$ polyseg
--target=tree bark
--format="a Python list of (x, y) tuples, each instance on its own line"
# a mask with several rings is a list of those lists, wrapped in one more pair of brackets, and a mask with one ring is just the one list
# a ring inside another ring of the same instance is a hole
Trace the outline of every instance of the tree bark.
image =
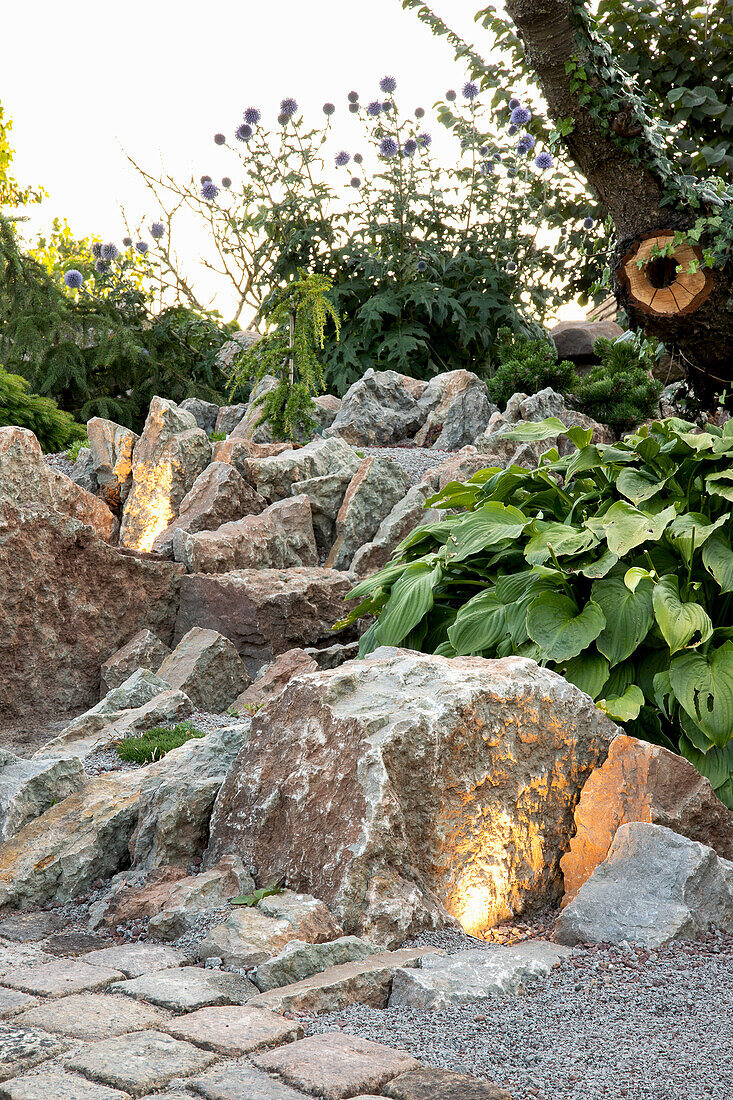
[[(691, 227), (703, 210), (694, 211), (678, 200), (670, 203), (663, 179), (654, 166), (655, 150), (624, 104), (627, 91), (619, 78), (614, 88), (600, 75), (589, 32), (582, 20), (574, 14), (572, 0), (507, 0), (506, 9), (516, 26), (529, 63), (537, 75), (553, 121), (571, 118), (575, 126), (564, 142), (574, 162), (613, 219), (619, 241), (611, 263), (613, 292), (627, 314), (631, 327), (665, 343), (685, 364), (692, 387), (708, 403), (733, 381), (733, 272), (730, 264), (707, 274), (704, 289), (697, 278), (687, 288), (682, 273), (689, 260), (689, 251), (679, 254), (679, 272), (641, 269), (647, 285), (652, 274), (654, 284), (677, 293), (657, 295), (638, 279), (628, 279), (639, 249), (643, 257), (645, 240)], [(578, 91), (571, 90), (572, 73), (568, 72), (568, 62), (585, 68), (590, 92), (603, 87), (619, 97), (619, 110), (604, 129), (592, 111), (593, 104), (580, 104)], [(634, 152), (629, 146), (630, 137), (638, 144)]]

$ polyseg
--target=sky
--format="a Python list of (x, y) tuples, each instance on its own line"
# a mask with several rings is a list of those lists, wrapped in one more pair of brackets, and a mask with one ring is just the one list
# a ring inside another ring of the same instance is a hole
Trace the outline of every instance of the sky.
[[(51, 195), (35, 216), (31, 226), (40, 228), (55, 216), (65, 216), (76, 235), (119, 241), (124, 232), (120, 209), (123, 205), (133, 217), (153, 220), (158, 212), (125, 154), (156, 175), (163, 170), (178, 178), (225, 173), (224, 152), (212, 143), (215, 131), (234, 132), (245, 106), (253, 104), (274, 118), (281, 98), (293, 95), (310, 117), (319, 117), (324, 100), (338, 104), (340, 119), (335, 133), (347, 146), (359, 123), (346, 114), (346, 94), (354, 88), (365, 102), (374, 97), (380, 77), (388, 73), (397, 77), (402, 104), (428, 109), (450, 87), (460, 87), (465, 75), (445, 40), (434, 38), (412, 12), (404, 12), (398, 0), (280, 0), (276, 3), (248, 0), (123, 0), (75, 0), (70, 5), (48, 0), (5, 5), (1, 24), (5, 46), (0, 74), (0, 99), (14, 124), (10, 142), (16, 150), (13, 172), (21, 184), (41, 184)], [(487, 33), (473, 22), (477, 0), (434, 0), (433, 9), (486, 55), (491, 45)], [(190, 239), (178, 242), (180, 254), (194, 260), (201, 247), (192, 229)], [(226, 317), (228, 302), (217, 302)]]

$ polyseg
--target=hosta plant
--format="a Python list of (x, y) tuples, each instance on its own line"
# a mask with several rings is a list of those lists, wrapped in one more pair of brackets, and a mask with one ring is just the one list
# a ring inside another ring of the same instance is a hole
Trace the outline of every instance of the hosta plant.
[(514, 466), (482, 470), (466, 483), (450, 483), (428, 503), (448, 511), (441, 521), (417, 529), (403, 541), (387, 568), (359, 584), (351, 596), (361, 599), (348, 621), (370, 612), (378, 617), (362, 638), (362, 654), (380, 645), (399, 645), (444, 655), (527, 656), (559, 672), (593, 698), (598, 706), (636, 735), (680, 752), (708, 777), (722, 802), (733, 808), (733, 422), (701, 432), (678, 418), (658, 421), (613, 445), (593, 444), (590, 430), (566, 429), (557, 418), (521, 426), (510, 434), (516, 440), (542, 440), (567, 435), (577, 449), (563, 457), (551, 446), (534, 471)]

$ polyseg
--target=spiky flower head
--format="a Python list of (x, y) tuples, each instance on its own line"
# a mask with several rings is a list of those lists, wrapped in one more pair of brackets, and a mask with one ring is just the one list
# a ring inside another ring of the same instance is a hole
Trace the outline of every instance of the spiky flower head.
[(361, 179), (358, 177), (352, 177), (350, 181), (350, 186), (354, 188), (359, 188), (361, 185)]
[(583, 222), (583, 229), (589, 230), (593, 228), (595, 224), (595, 220), (591, 216), (587, 216)]
[(516, 125), (512, 124), (508, 127), (508, 131), (507, 131), (510, 136), (514, 136), (518, 131), (519, 128)]
[(516, 147), (518, 153), (523, 154), (531, 151), (536, 146), (536, 140), (534, 136), (528, 133), (524, 133), (518, 140)]
[(381, 91), (388, 94), (393, 94), (397, 87), (397, 81), (393, 76), (387, 75), (380, 80), (379, 85)]
[(353, 114), (357, 114), (360, 108), (358, 102), (354, 103), (349, 103), (348, 108), (349, 112)]
[(396, 156), (399, 151), (398, 145), (394, 138), (390, 137), (384, 137), (380, 143), (379, 149), (382, 156), (389, 158)]
[(368, 104), (367, 109), (367, 114), (371, 117), (375, 117), (379, 115), (382, 109), (382, 104), (378, 101), (373, 101)]
[(200, 178), (200, 182), (202, 185), (207, 182), (211, 181), (212, 177), (208, 175), (202, 175)]
[(513, 125), (522, 126), (527, 125), (531, 119), (531, 113), (528, 108), (520, 105), (511, 110), (510, 121)]
[(147, 253), (149, 247), (147, 242), (143, 241), (138, 241), (134, 246), (136, 250), (139, 254), (143, 255)]
[(511, 168), (509, 168), (506, 173), (508, 178), (512, 179), (516, 177), (517, 173), (515, 169)]
[(479, 148), (479, 152), (481, 156), (487, 156), (489, 152), (489, 148), (487, 145), (483, 145)]
[(462, 94), (465, 99), (472, 101), (479, 93), (479, 87), (473, 82), (469, 81), (462, 87)]
[(337, 167), (344, 166), (348, 164), (351, 158), (349, 153), (344, 150), (340, 150), (335, 156), (334, 161)]
[(99, 259), (101, 256), (101, 242), (94, 242), (91, 249), (92, 255), (94, 258)]
[(455, 90), (451, 89), (446, 92), (445, 97), (447, 101), (452, 102), (456, 100), (457, 94)]
[(281, 101), (280, 108), (280, 114), (289, 118), (295, 115), (298, 110), (298, 106), (297, 101), (293, 98), (286, 98)]
[(290, 116), (281, 113), (277, 116), (277, 120), (278, 124), (282, 126), (286, 126), (289, 121)]
[(423, 260), (419, 260), (416, 266), (418, 272), (423, 273), (427, 268), (427, 263)]
[(554, 165), (554, 161), (551, 155), (547, 152), (543, 151), (535, 158), (534, 162), (537, 168), (541, 170), (546, 170), (552, 168)]
[(424, 148), (427, 148), (432, 142), (432, 138), (430, 134), (426, 132), (418, 134), (417, 140), (418, 144)]
[(95, 265), (95, 269), (98, 273), (102, 274), (106, 272), (110, 266), (110, 262), (107, 260), (101, 258), (96, 261)]
[(353, 159), (355, 163), (360, 164), (363, 162), (363, 156), (361, 153), (358, 153), (354, 154)]
[(359, 99), (359, 93), (355, 91), (350, 91), (347, 96), (348, 101), (351, 103), (357, 103)]
[(214, 143), (220, 146), (224, 145), (226, 142), (226, 136), (222, 133), (216, 133), (214, 136)]
[(201, 194), (204, 199), (208, 201), (214, 200), (217, 196), (219, 192), (219, 188), (212, 181), (208, 181), (201, 187)]
[(102, 244), (100, 252), (101, 259), (107, 261), (114, 261), (119, 255), (119, 251), (114, 243), (110, 242)]
[(508, 103), (509, 108), (512, 110), (520, 105), (520, 101), (516, 98), (511, 98)]
[(237, 129), (235, 133), (236, 139), (240, 141), (248, 141), (252, 136), (254, 131), (250, 125), (246, 123), (242, 123)]
[(223, 177), (221, 180), (222, 187), (226, 189), (231, 188), (232, 181), (230, 177)]
[(132, 246), (133, 242), (131, 238), (129, 236), (125, 236), (122, 240), (123, 245), (128, 248)]
[(502, 158), (500, 154), (498, 152), (494, 152), (492, 156), (493, 156), (493, 160), (497, 163), (501, 162)]
[(425, 109), (421, 107), (415, 108), (414, 114), (417, 119), (423, 118), (425, 114)]
[(393, 102), (390, 100), (384, 100), (381, 105), (381, 109), (386, 112), (388, 112), (392, 110), (394, 106)]
[(64, 275), (64, 281), (67, 287), (71, 289), (79, 289), (83, 285), (84, 279), (82, 273), (76, 269), (68, 269)]
[(335, 113), (336, 109), (335, 105), (331, 102), (327, 102), (323, 104), (322, 111), (327, 116), (331, 116)]
[(480, 163), (480, 170), (483, 175), (488, 175), (493, 173), (495, 169), (494, 161), (490, 160), (485, 160)]
[(517, 264), (513, 261), (509, 260), (506, 265), (506, 269), (507, 273), (512, 274), (516, 273), (517, 269)]
[(255, 107), (247, 107), (243, 114), (244, 121), (248, 124), (255, 126), (261, 120), (261, 113), (259, 109)]
[(160, 240), (165, 234), (165, 227), (163, 223), (156, 221), (150, 226), (150, 235), (156, 240)]
[(416, 139), (408, 138), (404, 143), (403, 148), (403, 152), (405, 156), (410, 157), (416, 152), (418, 147)]

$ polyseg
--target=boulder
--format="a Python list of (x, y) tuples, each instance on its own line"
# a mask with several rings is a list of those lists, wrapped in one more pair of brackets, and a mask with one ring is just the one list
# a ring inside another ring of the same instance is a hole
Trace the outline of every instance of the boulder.
[(192, 533), (203, 531), (214, 531), (224, 523), (261, 512), (266, 507), (265, 502), (252, 487), (230, 463), (216, 461), (207, 466), (197, 478), (191, 489), (182, 500), (177, 518), (156, 537), (152, 548), (154, 552), (169, 555), (173, 552), (174, 537), (177, 531)]
[(175, 635), (180, 638), (194, 625), (216, 630), (232, 640), (251, 675), (278, 655), (290, 649), (334, 638), (333, 624), (345, 613), (345, 598), (353, 586), (349, 575), (331, 569), (311, 568), (293, 568), (288, 570), (260, 569), (241, 570), (218, 575), (192, 574), (181, 578), (181, 602)]
[(180, 403), (179, 408), (192, 414), (198, 427), (205, 431), (209, 436), (215, 432), (217, 418), (221, 407), (214, 403), (197, 398), (188, 398)]
[(549, 335), (555, 346), (560, 360), (569, 360), (579, 365), (589, 365), (600, 361), (594, 350), (595, 341), (601, 337), (613, 340), (618, 339), (625, 331), (613, 321), (594, 321), (578, 320), (559, 322), (550, 330)]
[(198, 427), (192, 414), (182, 410), (172, 402), (156, 396), (152, 400), (142, 434), (133, 451), (132, 487), (124, 506), (120, 536), (120, 546), (147, 551), (153, 547), (156, 538), (178, 514), (179, 506), (210, 459), (211, 449), (206, 433)]
[(338, 667), (346, 662), (358, 658), (359, 641), (352, 641), (347, 643), (336, 643), (320, 648), (316, 646), (305, 647), (303, 651), (316, 662), (319, 669), (329, 669)]
[(331, 426), (341, 408), (342, 400), (330, 394), (323, 394), (314, 398), (314, 403), (315, 409), (313, 416), (317, 422), (320, 430), (322, 431)]
[(353, 449), (340, 438), (328, 439), (317, 439), (302, 447), (283, 452), (271, 457), (249, 459), (246, 464), (246, 475), (257, 490), (269, 503), (289, 497), (294, 483), (334, 473), (353, 476), (359, 468), (360, 460)]
[(315, 660), (301, 648), (294, 648), (280, 655), (270, 664), (263, 667), (255, 680), (234, 702), (233, 709), (240, 714), (255, 710), (268, 702), (282, 691), (293, 678), (303, 673), (317, 670), (318, 666)]
[(521, 444), (503, 437), (524, 422), (538, 422), (550, 417), (558, 417), (566, 427), (578, 426), (585, 429), (592, 428), (594, 443), (613, 443), (614, 436), (610, 429), (587, 416), (568, 407), (563, 396), (548, 387), (530, 396), (519, 393), (512, 395), (503, 414), (496, 412), (491, 416), (485, 433), (475, 440), (478, 450), (499, 457), (502, 465), (512, 464), (531, 466), (537, 463), (542, 453), (554, 446), (564, 455), (576, 449), (566, 436), (551, 437), (541, 441)]
[(87, 424), (87, 433), (98, 487), (97, 491), (107, 505), (116, 513), (125, 502), (132, 486), (132, 459), (134, 447), (140, 437), (130, 429), (106, 419), (94, 417)]
[(560, 861), (566, 887), (562, 905), (567, 905), (598, 865), (605, 860), (619, 826), (627, 822), (638, 821), (661, 825), (712, 848), (723, 858), (733, 861), (733, 812), (725, 807), (716, 796), (708, 779), (702, 776), (689, 761), (661, 747), (620, 734), (611, 743), (607, 760), (591, 774), (584, 786), (575, 813), (576, 832), (570, 843), (570, 849)]
[(358, 937), (349, 936), (314, 944), (296, 940), (289, 942), (280, 954), (259, 965), (251, 978), (260, 991), (267, 991), (298, 982), (335, 966), (362, 961), (377, 952), (377, 948)]
[(230, 640), (214, 630), (197, 627), (192, 627), (163, 662), (158, 673), (172, 688), (185, 692), (199, 710), (221, 714), (250, 683), (250, 678), (234, 646)]
[(302, 495), (273, 503), (258, 515), (248, 515), (241, 519), (223, 524), (215, 531), (201, 531), (195, 534), (179, 531), (174, 537), (174, 555), (192, 573), (224, 573), (237, 569), (286, 569), (292, 567), (318, 565), (318, 559), (310, 503), (306, 496)]
[(133, 636), (130, 640), (103, 663), (101, 667), (101, 686), (102, 698), (114, 689), (121, 686), (136, 670), (147, 670), (151, 672), (157, 670), (170, 651), (151, 630), (143, 629)]
[(356, 553), (352, 562), (351, 569), (360, 578), (368, 576), (382, 568), (388, 563), (398, 545), (418, 526), (435, 522), (441, 518), (441, 512), (426, 507), (426, 497), (431, 494), (428, 485), (421, 484), (410, 488), (404, 497), (396, 503), (390, 512), (381, 522), (372, 540), (361, 547)]
[(89, 448), (85, 447), (80, 449), (69, 476), (73, 482), (86, 491), (93, 495), (97, 494), (98, 487), (98, 483), (95, 471), (93, 456)]
[(300, 676), (253, 717), (250, 738), (226, 777), (212, 815), (206, 865), (236, 851), (263, 882), (284, 874), (290, 887), (320, 896), (349, 932), (392, 946), (423, 929), (459, 926), (475, 933), (537, 906), (559, 901), (563, 890), (559, 859), (568, 847), (578, 795), (589, 773), (605, 759), (610, 741), (618, 730), (578, 689), (554, 673), (518, 656), (492, 661), (474, 657), (452, 658), (385, 648), (333, 670)]
[(210, 870), (173, 883), (163, 906), (150, 917), (149, 933), (153, 938), (167, 942), (175, 940), (190, 932), (206, 911), (227, 905), (232, 898), (245, 894), (250, 894), (254, 889), (254, 882), (237, 856), (226, 856)]
[(349, 569), (357, 551), (372, 539), (382, 521), (405, 495), (410, 486), (409, 478), (403, 469), (394, 459), (371, 456), (364, 459), (349, 485), (336, 519), (336, 539), (326, 561), (327, 568)]
[(424, 421), (428, 413), (419, 406), (419, 400), (428, 384), (390, 370), (376, 372), (370, 367), (361, 378), (352, 385), (342, 399), (341, 407), (326, 435), (338, 436), (355, 446), (389, 446), (413, 437)]
[(229, 437), (225, 440), (214, 442), (212, 450), (213, 461), (227, 462), (234, 466), (245, 479), (249, 478), (247, 462), (250, 458), (271, 457), (293, 449), (293, 445), (289, 443), (258, 444), (247, 440)]
[(241, 355), (243, 351), (249, 350), (261, 337), (254, 329), (249, 328), (235, 332), (230, 339), (223, 344), (217, 353), (216, 359), (217, 367), (228, 377), (231, 373), (231, 369), (237, 357)]
[(214, 430), (216, 434), (230, 435), (239, 426), (246, 414), (249, 407), (247, 403), (240, 403), (232, 405), (220, 407), (217, 417)]
[(709, 847), (682, 836), (665, 827), (644, 822), (630, 822), (619, 826), (607, 857), (579, 889), (571, 902), (561, 913), (556, 925), (555, 938), (560, 943), (571, 945), (578, 943), (637, 944), (649, 949), (658, 948), (675, 939), (694, 939), (713, 929), (733, 930), (733, 862), (722, 859)]
[(0, 748), (0, 842), (6, 841), (20, 830), (24, 825), (41, 815), (49, 807), (81, 789), (86, 781), (86, 775), (80, 762), (76, 759), (65, 760), (40, 758), (31, 760), (20, 759), (7, 750)]
[(268, 423), (257, 424), (263, 412), (262, 405), (257, 400), (278, 387), (278, 381), (274, 376), (266, 375), (255, 385), (249, 401), (244, 407), (244, 412), (231, 428), (221, 428), (229, 433), (232, 439), (243, 440), (248, 440), (259, 443), (272, 443), (272, 432)]
[(419, 399), (419, 405), (426, 414), (425, 421), (415, 437), (415, 445), (421, 447), (432, 447), (437, 450), (454, 451), (473, 442), (485, 431), (491, 414), (499, 410), (490, 400), (486, 385), (477, 375), (465, 370), (455, 370), (438, 375), (430, 381)]
[(463, 482), (469, 480), (476, 473), (493, 465), (505, 465), (502, 461), (493, 462), (491, 455), (484, 452), (479, 452), (475, 446), (467, 445), (448, 458), (433, 470), (428, 472), (421, 483), (428, 495), (443, 489), (450, 482), (454, 481)]
[(34, 435), (24, 429), (0, 428), (0, 602), (5, 630), (0, 638), (0, 714), (11, 718), (31, 713), (63, 715), (80, 710), (99, 699), (100, 664), (140, 629), (149, 628), (165, 642), (170, 641), (178, 607), (178, 582), (183, 567), (124, 554), (103, 541), (112, 535), (117, 521), (105, 504), (47, 466)]
[(335, 535), (335, 528), (337, 516), (352, 477), (350, 466), (347, 470), (297, 482), (292, 485), (291, 490), (292, 495), (306, 494), (310, 502), (314, 532), (318, 549), (326, 552), (331, 548)]

